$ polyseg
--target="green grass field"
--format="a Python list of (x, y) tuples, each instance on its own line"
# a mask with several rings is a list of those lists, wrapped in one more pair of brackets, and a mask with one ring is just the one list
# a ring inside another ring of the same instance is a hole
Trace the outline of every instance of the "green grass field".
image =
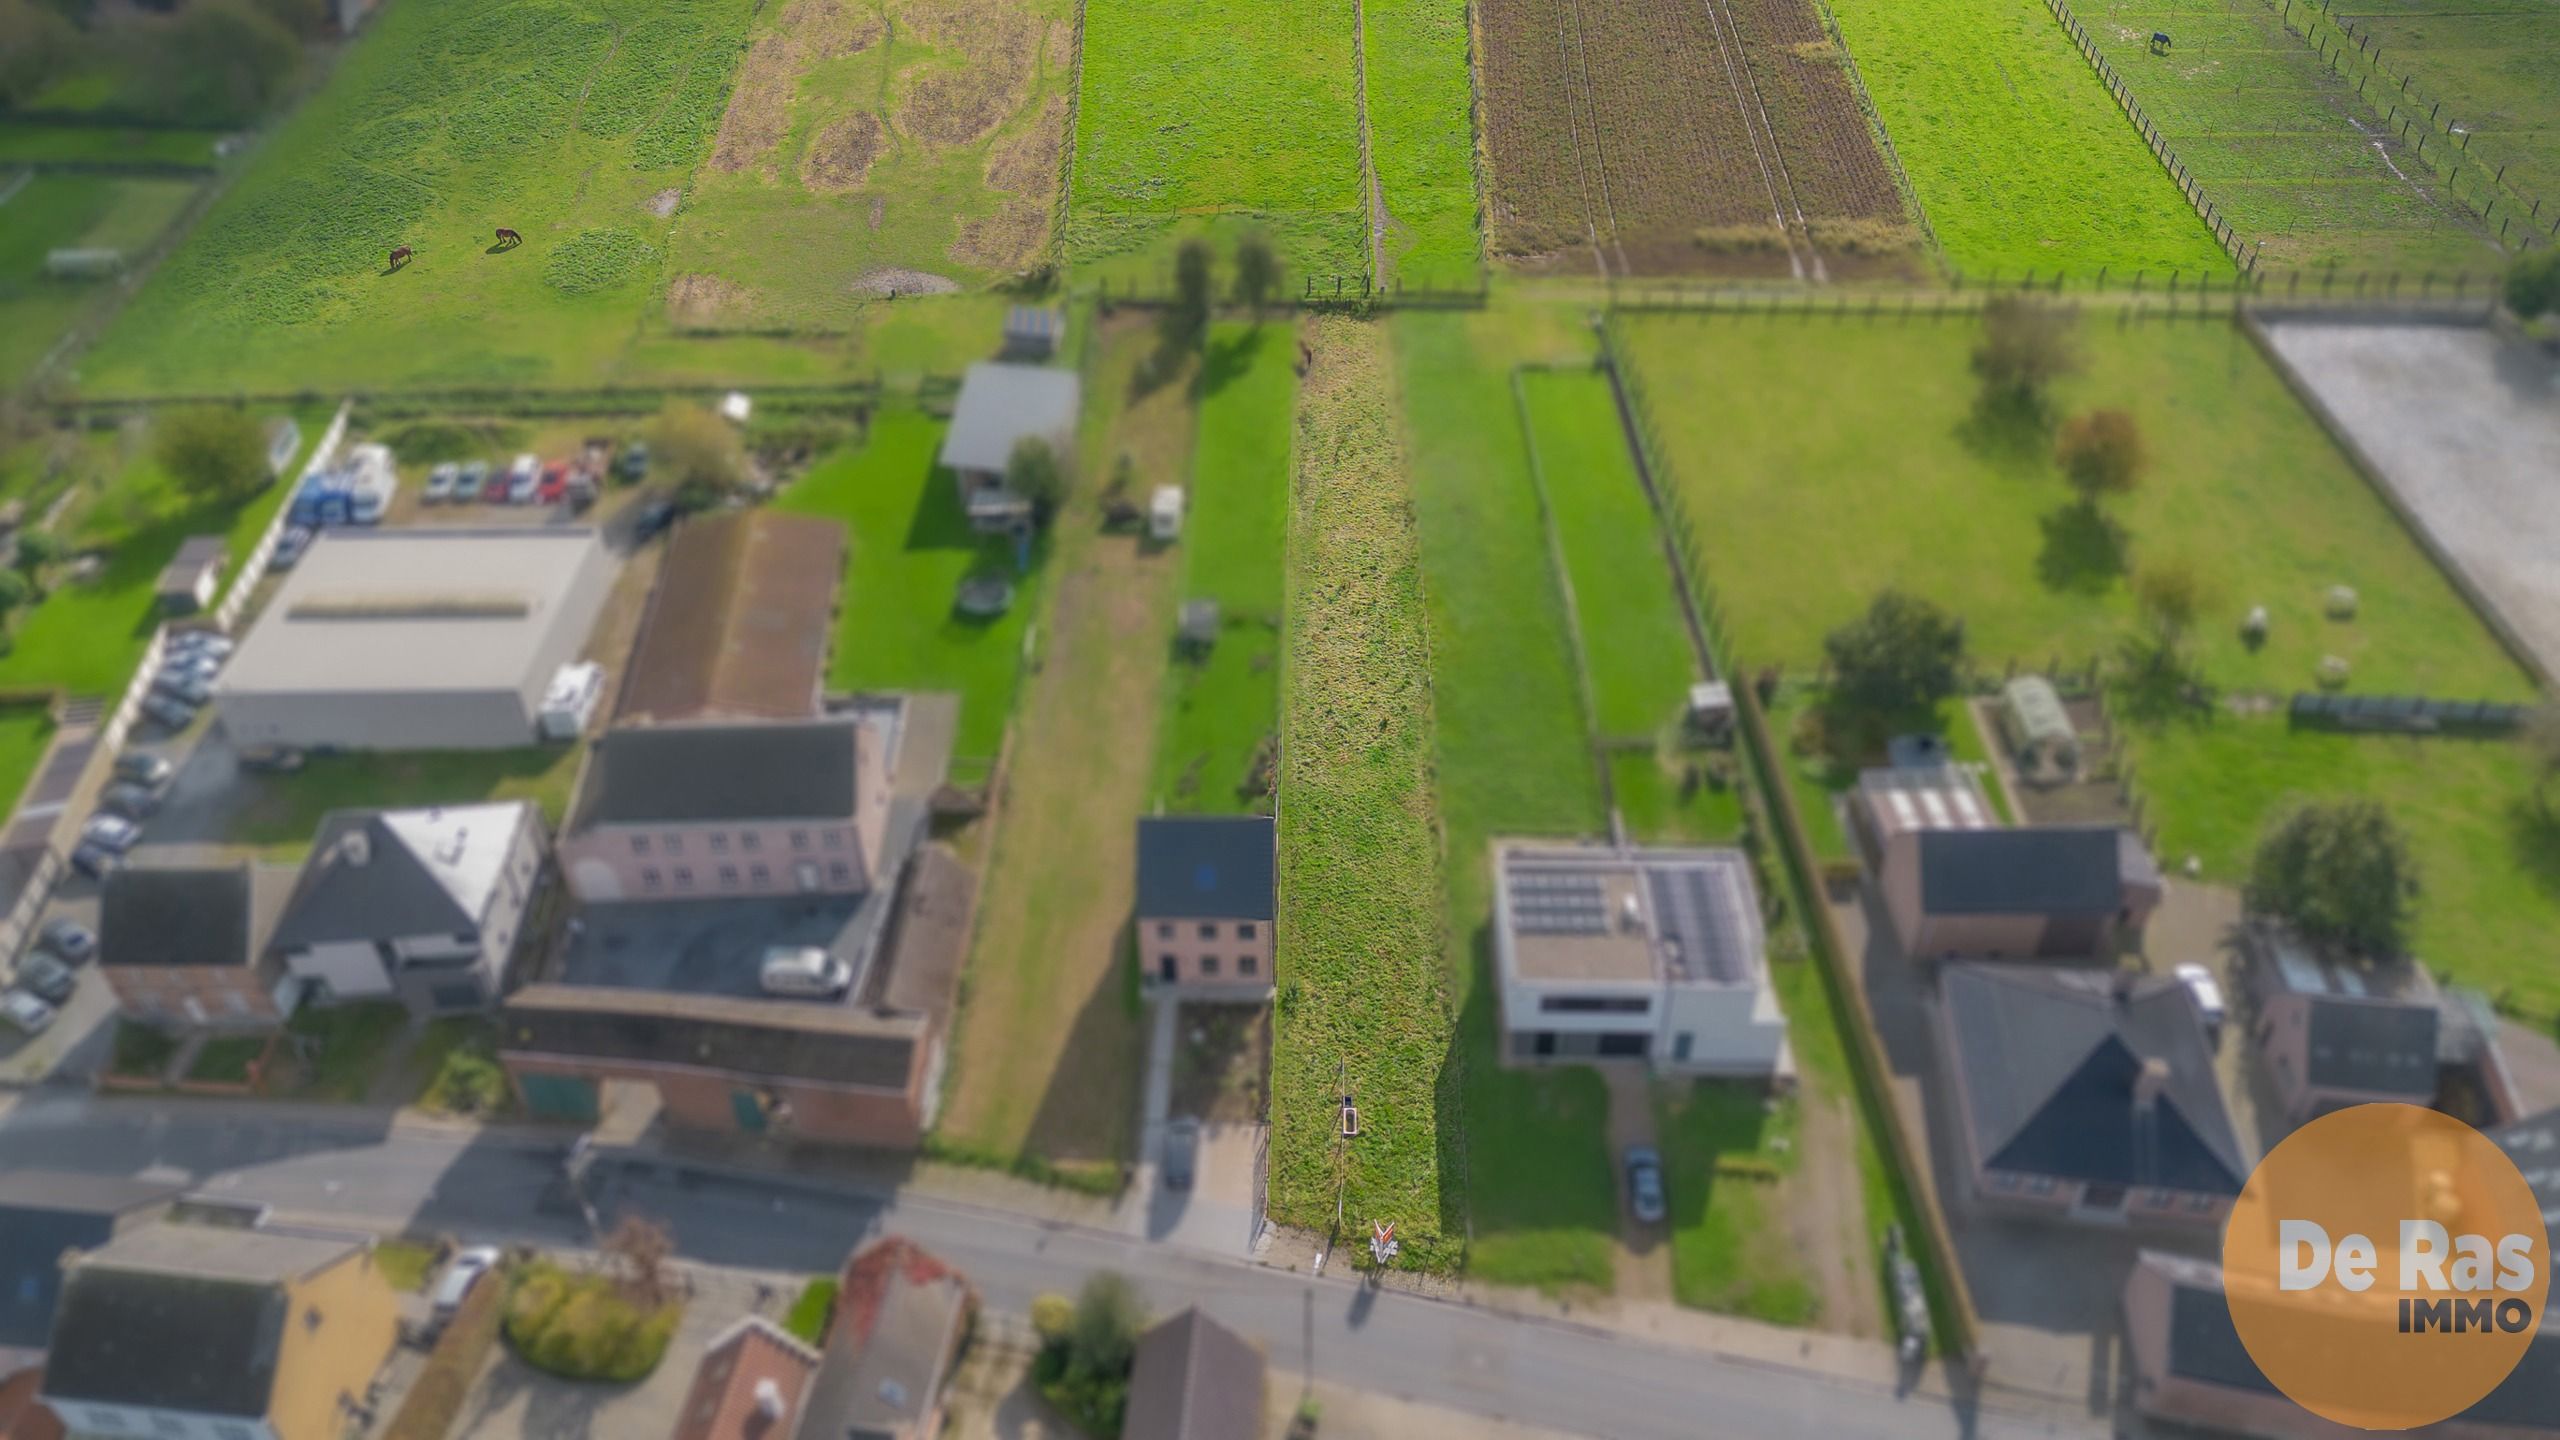
[(271, 859), (297, 859), (305, 854), (322, 818), (333, 810), (355, 808), (390, 808), (521, 800), (536, 804), (553, 827), (564, 821), (578, 767), (576, 746), (554, 746), (509, 750), (313, 755), (298, 774), (239, 777), (226, 843), (257, 847)]
[(1364, 6), (1364, 48), (1372, 155), (1387, 216), (1386, 255), (1389, 276), (1406, 286), (1469, 288), (1480, 282), (1481, 258), (1475, 178), (1468, 4), (1463, 0), (1369, 0)]
[[(56, 280), (45, 275), (46, 255), (53, 249), (92, 247), (138, 252), (175, 220), (196, 187), (189, 181), (84, 175), (40, 174), (0, 207), (0, 391), (21, 383), (87, 307), (103, 298), (112, 283)], [(0, 172), (12, 168), (0, 157)]]
[(1291, 270), (1361, 275), (1367, 249), (1360, 171), (1350, 0), (1273, 6), (1246, 0), (1090, 0), (1085, 9), (1081, 87), (1066, 255), (1074, 263), (1156, 277), (1168, 235), (1209, 232), (1224, 252), (1232, 235), (1249, 227), (1268, 232)]
[(1833, 10), (1942, 247), (1953, 264), (1968, 275), (2072, 272), (2230, 273), (2224, 254), (2041, 0), (1833, 0)]
[[(851, 532), (845, 588), (828, 682), (834, 689), (949, 690), (962, 697), (955, 758), (982, 761), (995, 756), (1020, 680), (1025, 630), (1037, 575), (1015, 575), (1011, 548), (971, 532), (949, 475), (935, 465), (944, 423), (910, 410), (888, 410), (875, 417), (869, 437), (857, 450), (823, 461), (776, 500), (782, 509), (833, 516), (846, 522)], [(1019, 592), (1012, 608), (992, 621), (965, 620), (952, 607), (961, 580), (980, 571), (998, 571), (1014, 579)]]
[(1767, 1245), (1768, 1236), (1786, 1229), (1784, 1181), (1797, 1170), (1799, 1129), (1793, 1100), (1771, 1101), (1755, 1087), (1698, 1082), (1683, 1094), (1664, 1094), (1657, 1105), (1672, 1233), (1674, 1294), (1681, 1303), (1695, 1308), (1743, 1314), (1778, 1324), (1808, 1324), (1817, 1316), (1818, 1300), (1799, 1256), (1789, 1247)]
[(1218, 813), (1248, 808), (1241, 793), (1258, 749), (1278, 725), (1291, 431), (1296, 388), (1292, 331), (1282, 324), (1213, 326), (1203, 370), (1188, 515), (1182, 541), (1182, 598), (1216, 600), (1222, 611), (1221, 637), (1205, 656), (1178, 656), (1168, 675), (1164, 723), (1158, 738), (1153, 793), (1157, 803), (1172, 811)]
[[(2470, 175), (2481, 166), (2506, 168), (2503, 184), (2512, 195), (2543, 200), (2539, 219), (2547, 235), (2560, 205), (2560, 14), (2539, 0), (2485, 0), (2452, 8), (2426, 0), (2359, 0), (2314, 25), (2303, 6), (2292, 8), (2294, 27), (2307, 28), (2333, 51), (2343, 42), (2350, 47), (2346, 73), (2366, 75), (2372, 55), (2381, 55), (2382, 73), (2367, 82), (2367, 99), (2396, 90), (2404, 77), (2411, 83), (2407, 93), (2444, 106), (2436, 128), (2459, 125), (2473, 136), (2463, 152)], [(2361, 62), (2337, 23), (2350, 19), (2367, 46)], [(2455, 182), (2466, 196), (2474, 196), (2468, 176)], [(2429, 140), (2426, 155), (2434, 160), (2437, 141)]]
[(215, 162), (214, 144), (220, 132), (50, 124), (20, 120), (0, 122), (0, 168), (31, 162), (194, 166), (210, 170)]
[(1678, 719), (1688, 686), (1698, 678), (1657, 527), (1626, 445), (1618, 411), (1605, 376), (1595, 370), (1523, 370), (1519, 382), (1542, 489), (1564, 560), (1588, 668), (1598, 732), (1608, 741), (1649, 740)]
[(42, 760), (54, 728), (49, 705), (40, 703), (0, 706), (0, 815), (11, 814)]
[[(2429, 163), (2450, 147), (2431, 147), (2425, 161), (2368, 113), (2353, 88), (2285, 27), (2281, 12), (2258, 0), (2087, 0), (2074, 6), (2100, 48), (2132, 86), (2138, 100), (2246, 242), (2264, 241), (2260, 270), (2335, 266), (2344, 271), (2493, 271), (2504, 261)], [(2173, 34), (2171, 54), (2150, 55), (2148, 37), (2155, 27)]]
[(926, 275), (971, 287), (1021, 271), (1047, 253), (1074, 65), (1067, 0), (902, 0), (892, 5), (823, 5), (803, 2), (759, 7), (740, 75), (710, 155), (693, 176), (669, 245), (670, 320), (683, 327), (825, 329), (853, 328), (891, 291), (914, 294)]

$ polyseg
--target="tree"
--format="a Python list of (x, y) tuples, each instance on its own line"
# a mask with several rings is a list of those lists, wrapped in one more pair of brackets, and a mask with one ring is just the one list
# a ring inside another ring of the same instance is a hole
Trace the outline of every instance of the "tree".
[(80, 41), (77, 30), (62, 14), (33, 0), (0, 0), (0, 110), (24, 103), (71, 65)]
[(2079, 369), (2079, 359), (2071, 338), (2071, 318), (2062, 311), (2015, 296), (1998, 296), (1984, 305), (1980, 337), (1972, 356), (1972, 367), (1983, 388), (1983, 399), (1995, 407), (2014, 407), (2041, 413), (2045, 389), (2054, 381)]
[(189, 407), (162, 414), (154, 424), (153, 447), (160, 465), (183, 491), (201, 503), (233, 502), (254, 492), (271, 479), (263, 428), (252, 414), (238, 407)]
[(2369, 800), (2304, 805), (2277, 822), (2259, 843), (2245, 891), (2250, 910), (2280, 918), (2308, 940), (2340, 946), (2352, 954), (2379, 959), (2400, 955), (2419, 884), (2417, 864), (2404, 835), (2381, 807)]
[(2056, 442), (2055, 458), (2084, 504), (2094, 510), (2102, 499), (2131, 492), (2148, 460), (2138, 423), (2129, 412), (2119, 409), (2097, 409), (2078, 416), (2065, 423)]
[(653, 423), (650, 434), (652, 467), (671, 479), (678, 505), (697, 510), (722, 501), (744, 484), (747, 473), (746, 455), (736, 427), (709, 409), (690, 401), (670, 400)]
[(138, 37), (132, 103), (162, 118), (201, 124), (243, 124), (257, 117), (279, 95), (301, 60), (301, 47), (291, 30), (249, 0), (196, 0), (167, 21), (153, 23)]
[(2203, 581), (2194, 567), (2183, 559), (2172, 558), (2147, 565), (2136, 574), (2133, 584), (2136, 599), (2150, 634), (2150, 664), (2163, 670), (2174, 663), (2203, 606)]
[(17, 538), (14, 557), (16, 568), (33, 576), (60, 559), (65, 550), (62, 540), (52, 532), (29, 529), (20, 532)]
[(1863, 737), (1902, 720), (1933, 717), (1940, 703), (1957, 690), (1964, 650), (1963, 624), (1927, 601), (1891, 589), (1877, 594), (1864, 616), (1832, 631), (1823, 642), (1831, 673), (1830, 707), (1847, 720), (1850, 733)]
[(1280, 283), (1280, 266), (1276, 252), (1268, 238), (1259, 231), (1245, 233), (1237, 242), (1235, 258), (1236, 272), (1234, 290), (1236, 300), (1247, 307), (1259, 320)]
[(667, 1263), (674, 1250), (673, 1234), (665, 1224), (627, 1212), (601, 1241), (600, 1248), (619, 1270), (623, 1288), (637, 1306), (653, 1311), (667, 1301), (669, 1292)]
[(13, 611), (25, 604), (34, 595), (33, 583), (22, 573), (12, 570), (0, 570), (0, 615)]
[(2531, 320), (2543, 315), (2560, 311), (2560, 248), (2544, 248), (2524, 255), (2513, 264), (2506, 279), (2505, 296), (2507, 307), (2522, 319)]
[(1125, 1373), (1133, 1361), (1135, 1344), (1147, 1318), (1143, 1300), (1130, 1280), (1116, 1272), (1102, 1271), (1090, 1277), (1078, 1295), (1068, 1342), (1071, 1363), (1089, 1374), (1101, 1376)]
[(1033, 1379), (1043, 1398), (1091, 1435), (1116, 1435), (1121, 1431), (1138, 1334), (1146, 1321), (1143, 1301), (1129, 1281), (1114, 1272), (1099, 1272), (1087, 1280), (1061, 1330), (1051, 1332), (1060, 1320), (1053, 1307), (1040, 1329), (1045, 1341), (1033, 1364)]
[(1066, 495), (1070, 478), (1064, 458), (1047, 439), (1029, 435), (1018, 441), (1009, 455), (1005, 473), (1005, 489), (1032, 502), (1038, 513), (1044, 517), (1054, 514)]

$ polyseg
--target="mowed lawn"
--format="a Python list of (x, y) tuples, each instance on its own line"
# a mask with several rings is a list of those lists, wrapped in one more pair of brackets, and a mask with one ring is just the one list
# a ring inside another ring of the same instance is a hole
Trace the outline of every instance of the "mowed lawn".
[(1090, 0), (1084, 12), (1081, 82), (1066, 254), (1081, 266), (1117, 259), (1119, 269), (1156, 279), (1166, 238), (1178, 231), (1209, 231), (1221, 246), (1246, 228), (1268, 232), (1291, 270), (1361, 275), (1367, 247), (1360, 169), (1351, 0), (1272, 5), (1256, 0)]
[(1463, 0), (1367, 0), (1363, 7), (1368, 109), (1373, 161), (1386, 214), (1385, 277), (1410, 287), (1470, 288), (1480, 281), (1482, 252), (1475, 185), (1468, 4)]
[(2228, 259), (2041, 0), (1835, 0), (1831, 7), (1932, 226), (1951, 263), (1968, 275), (2071, 272), (2230, 274)]
[[(1017, 574), (1012, 547), (971, 531), (950, 475), (935, 463), (945, 423), (914, 410), (893, 408), (877, 413), (862, 445), (821, 462), (774, 502), (785, 510), (827, 515), (846, 521), (851, 533), (845, 586), (828, 681), (837, 690), (943, 690), (956, 692), (962, 701), (954, 761), (982, 768), (997, 753), (1020, 680), (1024, 640), (1038, 574)], [(1016, 601), (1006, 613), (989, 621), (964, 617), (953, 608), (959, 584), (980, 571), (1004, 575), (1017, 585)]]
[(1248, 795), (1257, 753), (1277, 738), (1290, 462), (1296, 384), (1294, 331), (1285, 323), (1259, 325), (1213, 325), (1202, 368), (1197, 437), (1180, 558), (1182, 599), (1215, 601), (1222, 617), (1216, 643), (1203, 653), (1185, 649), (1170, 665), (1152, 789), (1154, 805), (1175, 812), (1218, 813), (1267, 808), (1267, 800)]
[[(46, 256), (54, 249), (90, 247), (138, 253), (173, 222), (196, 188), (196, 182), (179, 179), (49, 173), (37, 175), (0, 207), (0, 388), (14, 387), (26, 378), (82, 312), (114, 286), (112, 281), (57, 280), (45, 274)], [(8, 155), (0, 151), (0, 173), (16, 170)], [(0, 139), (12, 132), (0, 127)]]
[(43, 703), (0, 706), (0, 815), (11, 815), (42, 760), (54, 729), (50, 706)]
[[(2075, 6), (2091, 36), (2131, 85), (2140, 103), (2239, 232), (2257, 251), (2260, 270), (2335, 266), (2345, 271), (2490, 272), (2503, 265), (2502, 255), (2429, 163), (2453, 149), (2430, 144), (2424, 161), (2356, 95), (2354, 82), (2337, 74), (2261, 0), (2092, 0)], [(2173, 34), (2168, 54), (2151, 54), (2148, 35), (2156, 28)]]
[[(591, 383), (614, 376), (640, 325), (658, 312), (671, 209), (720, 117), (752, 6), (748, 0), (443, 0), (431, 5), (385, 7), (321, 91), (254, 155), (250, 169), (136, 297), (82, 365), (82, 388), (93, 393), (293, 391), (324, 381), (338, 385)], [(520, 230), (522, 246), (491, 252), (495, 228)], [(385, 257), (395, 245), (414, 248), (410, 264), (390, 272)]]

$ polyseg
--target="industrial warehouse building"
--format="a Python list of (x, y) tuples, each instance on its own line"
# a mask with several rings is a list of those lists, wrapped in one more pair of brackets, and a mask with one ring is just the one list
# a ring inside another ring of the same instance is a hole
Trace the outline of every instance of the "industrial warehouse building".
[(230, 663), (218, 687), (224, 726), (236, 743), (375, 750), (511, 748), (535, 744), (541, 702), (555, 672), (577, 658), (613, 582), (613, 564), (593, 529), (455, 529), (328, 532), (302, 559)]

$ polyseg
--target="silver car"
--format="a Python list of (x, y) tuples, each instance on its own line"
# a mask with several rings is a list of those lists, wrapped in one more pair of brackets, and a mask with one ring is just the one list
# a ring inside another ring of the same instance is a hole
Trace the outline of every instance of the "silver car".
[(55, 1017), (55, 1009), (39, 998), (23, 990), (10, 990), (0, 1001), (0, 1017), (25, 1034), (32, 1036), (41, 1033), (51, 1025)]

